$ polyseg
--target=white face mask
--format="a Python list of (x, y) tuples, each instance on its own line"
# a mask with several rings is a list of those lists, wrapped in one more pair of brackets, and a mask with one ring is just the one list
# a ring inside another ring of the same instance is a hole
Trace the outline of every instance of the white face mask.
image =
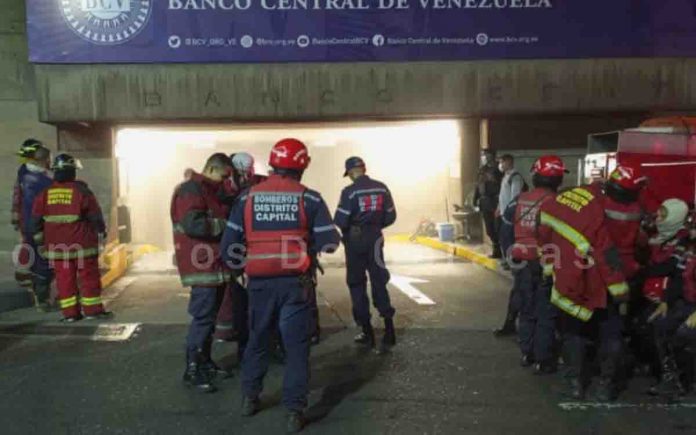
[(505, 168), (503, 163), (499, 163), (498, 166), (498, 167), (500, 171), (501, 172), (505, 172)]

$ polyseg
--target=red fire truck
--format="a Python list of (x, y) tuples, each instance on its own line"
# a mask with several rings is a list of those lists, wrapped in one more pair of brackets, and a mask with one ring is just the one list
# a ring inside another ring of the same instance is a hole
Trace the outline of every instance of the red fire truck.
[(588, 149), (584, 164), (584, 181), (588, 182), (599, 178), (603, 179), (619, 164), (640, 167), (649, 179), (648, 187), (644, 191), (642, 202), (647, 211), (654, 212), (665, 199), (676, 198), (684, 200), (693, 208), (696, 200), (696, 117), (669, 117), (651, 119), (643, 123), (637, 128), (588, 135)]

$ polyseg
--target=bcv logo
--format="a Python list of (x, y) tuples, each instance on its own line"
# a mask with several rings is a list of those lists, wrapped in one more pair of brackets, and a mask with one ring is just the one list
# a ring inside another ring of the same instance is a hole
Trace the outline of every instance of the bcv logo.
[(114, 45), (126, 42), (135, 37), (146, 25), (149, 20), (152, 10), (152, 0), (55, 0), (60, 3), (63, 15), (70, 28), (80, 37), (92, 43), (102, 45)]
[(131, 4), (130, 0), (82, 0), (82, 10), (88, 12), (95, 16), (105, 20), (113, 19), (117, 17), (122, 13), (129, 13)]

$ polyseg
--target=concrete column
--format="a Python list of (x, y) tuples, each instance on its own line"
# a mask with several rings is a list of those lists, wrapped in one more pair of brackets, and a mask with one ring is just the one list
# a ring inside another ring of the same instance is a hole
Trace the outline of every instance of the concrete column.
[(469, 119), (462, 119), (459, 123), (460, 127), (461, 147), (460, 155), (462, 195), (461, 202), (464, 203), (466, 198), (476, 186), (479, 163), (481, 136), (481, 120), (477, 118), (471, 118)]
[[(459, 120), (461, 144), (460, 150), (461, 184), (461, 200), (460, 204), (470, 204), (467, 200), (471, 201), (475, 188), (476, 190), (482, 137), (482, 120), (478, 118), (469, 118)], [(476, 239), (481, 238), (482, 226), (480, 221), (477, 219), (472, 228), (469, 228), (469, 233)]]

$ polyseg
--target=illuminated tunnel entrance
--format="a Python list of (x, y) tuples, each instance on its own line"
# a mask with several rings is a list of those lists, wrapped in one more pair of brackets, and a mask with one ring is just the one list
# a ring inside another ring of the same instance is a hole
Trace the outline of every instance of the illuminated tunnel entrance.
[(283, 137), (297, 137), (307, 144), (313, 161), (302, 179), (305, 185), (320, 192), (333, 213), (342, 189), (350, 181), (342, 177), (344, 159), (357, 154), (365, 159), (369, 175), (386, 183), (393, 193), (399, 216), (396, 224), (388, 230), (388, 234), (412, 232), (423, 218), (444, 222), (453, 203), (459, 203), (462, 195), (460, 155), (461, 151), (461, 124), (454, 120), (427, 121), (318, 124), (283, 126), (232, 127), (223, 125), (207, 127), (162, 126), (158, 127), (122, 127), (117, 130), (115, 155), (118, 163), (118, 203), (129, 210), (131, 240), (133, 244), (150, 244), (165, 250), (172, 249), (172, 232), (169, 211), (171, 195), (176, 185), (183, 181), (185, 169), (190, 168), (200, 172), (207, 157), (216, 152), (228, 154), (244, 151), (255, 156), (257, 173), (266, 174), (268, 154), (272, 145)]

